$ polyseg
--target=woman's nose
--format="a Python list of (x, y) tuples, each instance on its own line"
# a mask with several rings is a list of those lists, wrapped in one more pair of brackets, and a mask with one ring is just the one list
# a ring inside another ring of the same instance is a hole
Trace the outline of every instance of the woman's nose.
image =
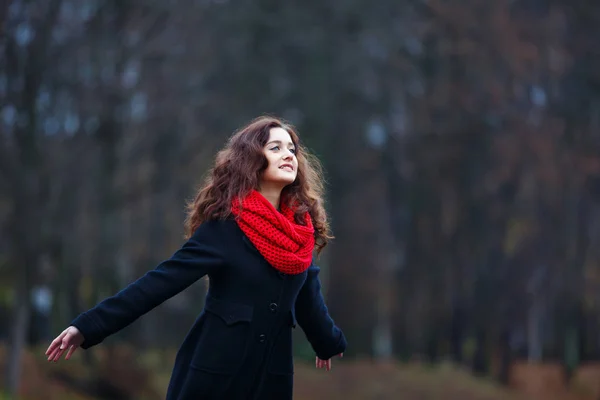
[(285, 160), (286, 159), (290, 159), (292, 158), (294, 154), (291, 150), (287, 150), (284, 155)]

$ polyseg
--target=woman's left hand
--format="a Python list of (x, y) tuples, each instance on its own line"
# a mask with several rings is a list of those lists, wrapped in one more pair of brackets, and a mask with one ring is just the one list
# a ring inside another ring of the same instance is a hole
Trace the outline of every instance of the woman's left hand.
[[(318, 357), (316, 357), (316, 368), (326, 368), (327, 372), (331, 370), (331, 358), (326, 360), (323, 360)], [(343, 357), (343, 353), (341, 353), (337, 356), (341, 357), (339, 358)]]

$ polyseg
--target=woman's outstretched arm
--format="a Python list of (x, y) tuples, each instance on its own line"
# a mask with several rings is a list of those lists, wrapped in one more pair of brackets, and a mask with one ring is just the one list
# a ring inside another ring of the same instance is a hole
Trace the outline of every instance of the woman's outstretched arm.
[(150, 271), (113, 296), (107, 298), (91, 309), (81, 314), (71, 322), (70, 326), (53, 341), (46, 352), (49, 361), (57, 361), (66, 350), (69, 357), (77, 347), (86, 349), (100, 343), (107, 337), (121, 330), (149, 311), (182, 291), (204, 276), (212, 273), (224, 265), (224, 258), (216, 246), (210, 244), (214, 237), (209, 228), (210, 221), (199, 227), (192, 237), (168, 259), (159, 264), (154, 270)]
[[(296, 315), (299, 324), (305, 333), (307, 338), (314, 350), (317, 356), (317, 367), (325, 366), (330, 370), (330, 358), (336, 355), (340, 355), (345, 351), (347, 343), (344, 334), (335, 324), (329, 313), (324, 301), (321, 289), (321, 282), (318, 275), (320, 271), (319, 267), (311, 265), (308, 270), (307, 278), (298, 296), (295, 307)], [(319, 361), (328, 361), (328, 363), (319, 363)]]

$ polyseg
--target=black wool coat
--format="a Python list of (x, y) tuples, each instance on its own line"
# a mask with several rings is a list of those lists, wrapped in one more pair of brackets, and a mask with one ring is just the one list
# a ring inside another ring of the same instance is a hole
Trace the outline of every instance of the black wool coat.
[(190, 400), (237, 399), (284, 400), (292, 398), (293, 378), (292, 329), (299, 324), (318, 357), (326, 360), (346, 350), (346, 339), (329, 314), (322, 295), (318, 267), (313, 264), (303, 274), (289, 275), (280, 273), (266, 261), (233, 220), (204, 222), (184, 245), (169, 258), (115, 295), (106, 299), (93, 308), (79, 315), (71, 324), (79, 329), (85, 339), (81, 347), (86, 349), (100, 343), (108, 336), (122, 329), (161, 303), (182, 291), (205, 275), (209, 276), (209, 286), (204, 307), (178, 351), (167, 394), (167, 400)]

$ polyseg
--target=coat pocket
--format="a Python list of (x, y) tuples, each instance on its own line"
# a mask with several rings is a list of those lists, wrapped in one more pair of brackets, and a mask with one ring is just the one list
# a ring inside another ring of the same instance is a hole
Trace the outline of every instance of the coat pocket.
[(226, 301), (208, 295), (204, 309), (205, 318), (190, 365), (191, 368), (213, 373), (232, 374), (238, 369), (243, 361), (247, 351), (250, 334), (250, 325), (253, 315), (253, 306)]

